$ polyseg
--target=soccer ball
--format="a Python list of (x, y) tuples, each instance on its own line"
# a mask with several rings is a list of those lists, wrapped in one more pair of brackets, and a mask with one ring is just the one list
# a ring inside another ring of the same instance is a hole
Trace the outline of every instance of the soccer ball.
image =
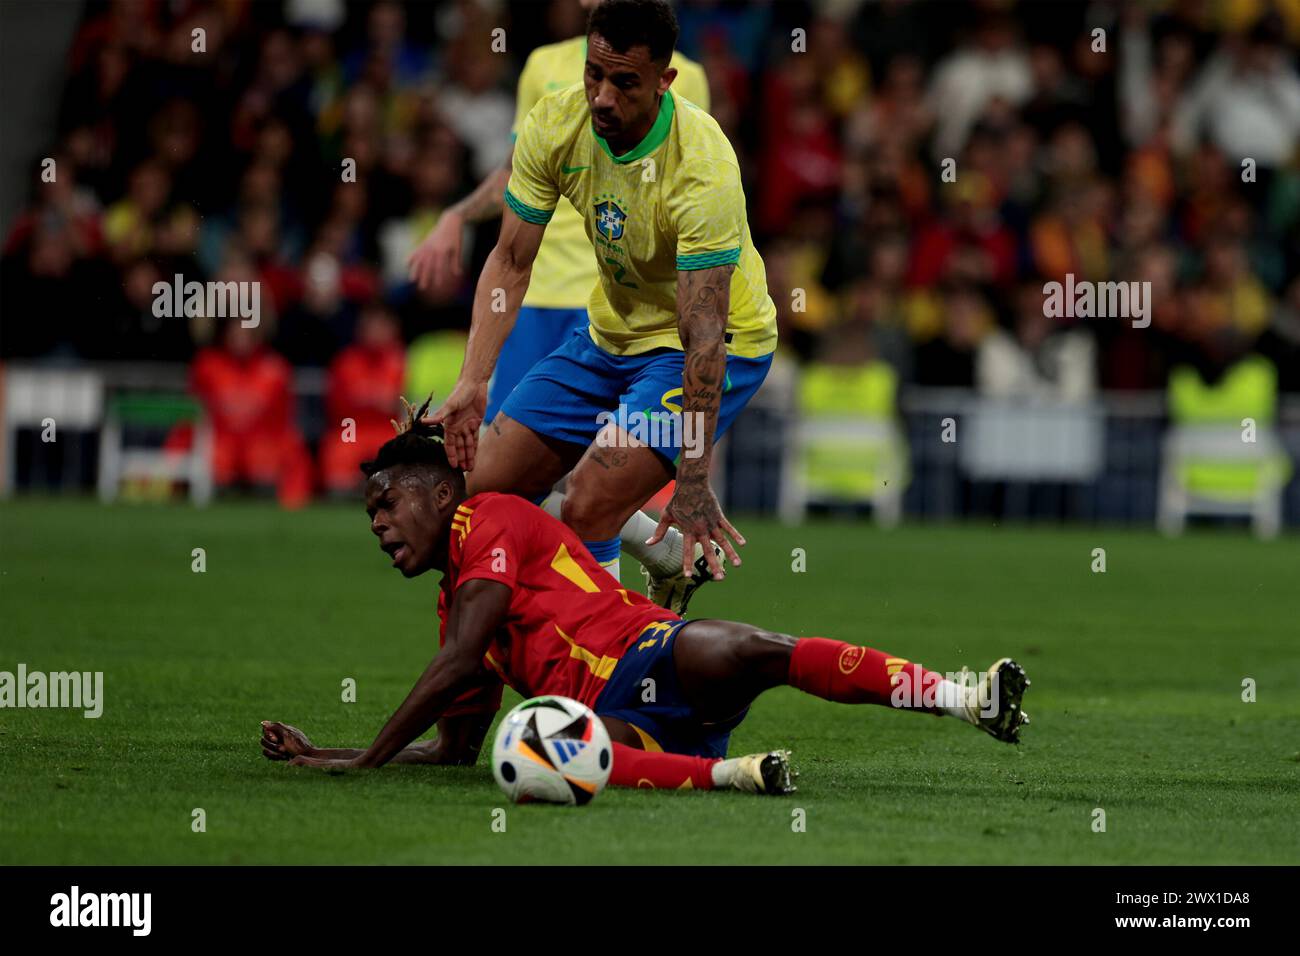
[(543, 696), (524, 701), (509, 712), (499, 725), (494, 742), (492, 764), (495, 780), (513, 803), (522, 803), (534, 801), (583, 805), (593, 799), (608, 782), (613, 757), (610, 739), (602, 723), (590, 709), (575, 700), (558, 696)]

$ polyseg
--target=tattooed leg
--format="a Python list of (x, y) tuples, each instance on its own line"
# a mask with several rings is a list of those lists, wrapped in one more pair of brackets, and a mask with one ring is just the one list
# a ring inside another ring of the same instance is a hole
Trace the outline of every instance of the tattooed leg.
[(585, 541), (614, 538), (637, 509), (673, 477), (673, 469), (659, 454), (611, 424), (607, 425), (595, 442), (589, 447), (570, 477), (562, 512), (564, 521)]

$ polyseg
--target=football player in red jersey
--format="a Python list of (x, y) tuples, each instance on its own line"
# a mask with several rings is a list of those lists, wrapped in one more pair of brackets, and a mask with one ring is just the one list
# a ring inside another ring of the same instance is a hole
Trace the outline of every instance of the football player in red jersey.
[[(793, 789), (786, 750), (726, 759), (727, 740), (760, 692), (785, 684), (834, 702), (883, 704), (958, 718), (1013, 744), (1027, 720), (1020, 703), (1028, 682), (1022, 668), (1007, 657), (997, 661), (973, 684), (949, 680), (912, 662), (864, 647), (818, 637), (797, 638), (734, 622), (683, 619), (622, 586), (597, 563), (570, 528), (522, 498), (493, 492), (467, 497), (462, 473), (448, 465), (439, 427), (420, 424), (421, 410), (410, 409), (399, 433), (366, 465), (366, 502), (372, 530), (394, 567), (410, 578), (434, 569), (444, 572), (438, 603), (441, 649), (368, 749), (318, 749), (295, 727), (264, 721), (261, 747), (268, 758), (324, 767), (376, 767), (389, 762), (473, 764), (507, 684), (525, 697), (560, 695), (581, 701), (601, 718), (614, 745), (611, 785), (706, 789), (731, 788), (761, 793), (786, 793)], [(436, 739), (412, 743), (436, 723)]]

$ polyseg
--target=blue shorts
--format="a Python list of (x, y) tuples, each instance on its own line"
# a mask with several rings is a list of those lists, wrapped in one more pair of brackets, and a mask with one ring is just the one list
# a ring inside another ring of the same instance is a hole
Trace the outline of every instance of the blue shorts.
[[(610, 354), (593, 343), (586, 327), (571, 334), (558, 348), (531, 369), (505, 401), (502, 412), (535, 432), (554, 439), (589, 446), (601, 428), (612, 421), (675, 465), (685, 439), (688, 447), (703, 439), (689, 427), (683, 428), (681, 413), (683, 351), (662, 347), (639, 355), (623, 356)], [(722, 436), (761, 385), (772, 363), (772, 354), (757, 359), (727, 355), (724, 384), (714, 438)]]
[(599, 716), (621, 719), (639, 731), (646, 749), (708, 757), (725, 758), (731, 732), (744, 720), (749, 708), (723, 722), (709, 723), (701, 721), (684, 698), (678, 681), (674, 660), (675, 639), (687, 621), (677, 621), (663, 626), (651, 624), (628, 649), (618, 663), (592, 708)]
[(489, 386), (485, 422), (490, 423), (501, 408), (505, 400), (531, 368), (565, 342), (574, 330), (586, 330), (590, 321), (585, 307), (574, 309), (541, 308), (524, 306), (520, 308), (516, 322), (501, 350)]

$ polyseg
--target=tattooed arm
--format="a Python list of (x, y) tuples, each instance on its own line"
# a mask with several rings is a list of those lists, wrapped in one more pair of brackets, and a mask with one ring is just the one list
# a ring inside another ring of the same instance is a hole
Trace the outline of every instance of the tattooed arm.
[(688, 415), (701, 440), (698, 454), (690, 454), (685, 444), (679, 460), (674, 493), (649, 543), (660, 541), (670, 524), (677, 524), (684, 536), (683, 573), (691, 575), (696, 542), (701, 544), (715, 580), (723, 578), (723, 568), (709, 543), (716, 540), (735, 566), (741, 562), (729, 538), (743, 546), (744, 539), (723, 515), (708, 480), (712, 450), (726, 371), (725, 329), (729, 310), (730, 283), (733, 264), (679, 272), (678, 287), (679, 331), (684, 351), (682, 410), (683, 422)]

